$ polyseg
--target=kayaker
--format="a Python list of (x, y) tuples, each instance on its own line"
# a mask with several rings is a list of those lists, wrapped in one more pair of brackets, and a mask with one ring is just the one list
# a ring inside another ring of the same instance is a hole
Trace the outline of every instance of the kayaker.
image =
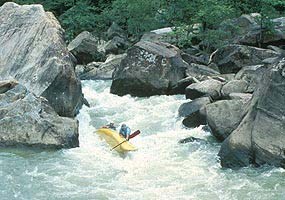
[(108, 128), (116, 131), (116, 128), (113, 122), (110, 122), (110, 123), (104, 126), (104, 128)]
[(119, 132), (120, 134), (121, 135), (128, 140), (131, 132), (131, 130), (126, 124), (122, 124)]

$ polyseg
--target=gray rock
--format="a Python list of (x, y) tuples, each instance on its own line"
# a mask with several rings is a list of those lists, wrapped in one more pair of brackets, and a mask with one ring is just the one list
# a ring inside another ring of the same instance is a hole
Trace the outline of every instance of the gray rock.
[(249, 102), (252, 98), (253, 95), (249, 93), (230, 93), (229, 95), (229, 99), (232, 100), (241, 100), (245, 102)]
[(173, 31), (171, 27), (167, 27), (165, 28), (160, 29), (149, 31), (151, 32), (144, 33), (141, 39), (141, 41), (159, 42), (174, 43), (176, 42), (176, 39), (174, 35), (170, 33), (173, 33)]
[[(48, 148), (70, 148), (79, 146), (78, 135), (78, 124), (77, 120), (72, 119), (59, 116), (48, 103), (47, 100), (41, 97), (37, 97), (32, 93), (27, 90), (23, 85), (15, 85), (15, 82), (11, 81), (12, 87), (4, 93), (0, 94), (0, 146), (17, 146), (19, 145)], [(0, 84), (4, 82), (0, 82)]]
[(269, 33), (264, 32), (261, 39), (261, 32), (263, 31), (260, 26), (256, 26), (253, 28), (246, 34), (241, 38), (239, 42), (242, 44), (254, 46), (258, 46), (261, 44), (265, 47), (269, 45), (276, 45), (274, 46), (284, 45), (285, 37), (285, 17), (280, 17), (282, 18), (277, 18), (272, 20), (273, 24), (274, 24), (273, 31)]
[(270, 45), (268, 46), (267, 47), (267, 48), (272, 50), (276, 52), (282, 56), (284, 57), (285, 55), (285, 50), (278, 47), (276, 46)]
[(217, 64), (219, 68), (220, 73), (224, 74), (229, 73), (236, 73), (245, 66), (256, 65), (262, 64), (262, 61), (267, 58), (280, 56), (279, 55), (279, 54), (274, 51), (271, 50), (252, 47), (241, 45), (228, 45), (219, 49), (211, 55), (211, 61)]
[[(119, 55), (110, 55), (104, 63), (101, 63), (97, 68), (97, 66), (93, 68), (93, 69), (81, 74), (80, 77), (83, 80), (110, 80), (112, 79), (112, 75), (115, 69), (116, 68), (120, 66), (121, 62), (126, 56), (126, 54), (123, 54)], [(97, 65), (99, 63), (93, 63)], [(92, 65), (92, 63), (91, 64), (88, 65)]]
[(183, 119), (182, 124), (186, 127), (191, 128), (195, 128), (200, 126), (201, 125), (206, 125), (207, 123), (205, 115), (200, 111), (205, 107), (201, 107), (203, 108), (199, 110), (195, 112), (194, 112), (190, 115), (187, 117)]
[(93, 61), (105, 60), (104, 59), (105, 57), (103, 52), (99, 52), (98, 47), (100, 42), (99, 39), (94, 36), (89, 32), (87, 31), (83, 31), (85, 32), (80, 33), (75, 39), (70, 42), (68, 46), (68, 50), (73, 53), (73, 55), (77, 58), (78, 64), (87, 64)]
[(211, 103), (209, 97), (202, 97), (197, 99), (196, 99), (192, 101), (184, 103), (179, 107), (178, 111), (179, 117), (186, 117), (191, 116), (191, 114), (197, 111), (198, 111), (204, 106)]
[(232, 73), (230, 74), (222, 74), (209, 76), (211, 77), (211, 79), (217, 80), (221, 82), (227, 82), (231, 81), (235, 79), (235, 75), (237, 74)]
[(53, 14), (45, 11), (41, 5), (30, 5), (20, 6), (14, 3), (10, 2), (0, 7), (0, 53), (1, 57), (0, 62), (0, 79), (15, 79), (18, 81), (38, 96), (42, 96), (46, 98), (54, 109), (62, 116), (74, 117), (76, 113), (82, 104), (81, 102), (82, 96), (80, 80), (77, 79), (74, 70), (74, 63), (72, 55), (67, 50), (64, 40), (64, 32)]
[(134, 96), (146, 96), (166, 94), (171, 94), (184, 93), (185, 88), (176, 88), (178, 82), (185, 77), (185, 72), (188, 66), (188, 64), (182, 60), (179, 49), (172, 45), (165, 43), (158, 43), (143, 41), (138, 43), (128, 50), (126, 58), (123, 59), (120, 66), (115, 70), (111, 89), (111, 93), (121, 95), (130, 94)]
[(184, 53), (182, 55), (183, 60), (187, 62), (189, 65), (193, 63), (203, 65), (207, 65), (209, 62), (209, 56), (207, 55), (202, 55), (204, 54), (197, 56), (192, 55)]
[(209, 104), (205, 106), (206, 114), (206, 120), (212, 131), (212, 133), (218, 140), (222, 141), (228, 137), (238, 126), (244, 114), (243, 109), (247, 102), (240, 100), (222, 100), (211, 104)]
[(262, 80), (263, 75), (266, 71), (267, 67), (263, 65), (256, 65), (252, 66), (247, 66), (243, 68), (236, 74), (235, 78), (240, 80), (244, 80), (244, 81), (248, 82), (248, 86), (246, 92), (250, 92), (250, 93), (254, 92), (257, 86)]
[(185, 117), (185, 118), (182, 123), (183, 123), (183, 125), (189, 128), (193, 128), (197, 127), (201, 125), (205, 125), (206, 123), (206, 117), (201, 114), (200, 109), (201, 109), (206, 105), (210, 103), (210, 101), (209, 97), (201, 97), (203, 98), (196, 99), (190, 102), (185, 103), (180, 106), (178, 111), (180, 117)]
[(87, 73), (95, 69), (100, 67), (100, 65), (101, 65), (105, 62), (90, 62), (92, 63), (88, 63), (87, 65), (76, 65), (75, 70), (77, 77), (81, 78), (79, 77), (82, 76), (82, 75)]
[(4, 93), (14, 87), (18, 84), (18, 82), (10, 80), (1, 80), (0, 83), (0, 94)]
[(270, 65), (278, 63), (280, 61), (280, 57), (271, 57), (273, 58), (268, 58), (263, 60), (262, 62), (267, 65)]
[(183, 144), (188, 143), (192, 142), (190, 143), (194, 142), (198, 142), (202, 144), (207, 144), (208, 142), (207, 141), (203, 139), (197, 138), (190, 136), (192, 137), (189, 137), (181, 140), (180, 139), (178, 143)]
[(107, 42), (104, 46), (104, 51), (106, 55), (111, 54), (120, 54), (124, 53), (124, 52), (129, 46), (130, 45), (126, 39), (116, 36), (115, 37)]
[(230, 19), (226, 20), (220, 24), (219, 29), (219, 30), (228, 33), (224, 35), (224, 40), (229, 44), (239, 44), (239, 43), (243, 36), (253, 29), (258, 27), (257, 18), (258, 17), (260, 17), (260, 14), (256, 13), (253, 13), (249, 14), (244, 14), (237, 18)]
[(116, 23), (114, 21), (107, 31), (107, 36), (108, 40), (112, 40), (115, 37), (119, 37), (125, 39), (127, 39), (127, 35), (126, 32)]
[(199, 98), (203, 96), (209, 96), (213, 99), (217, 99), (221, 96), (220, 93), (222, 87), (222, 83), (219, 81), (212, 79), (208, 79), (210, 80), (206, 80), (199, 83), (196, 83), (192, 84), (186, 88), (185, 93), (186, 93), (186, 97), (187, 99), (191, 99), (193, 100)]
[(285, 61), (284, 58), (281, 62), (274, 66), (265, 73), (264, 72), (263, 80), (260, 84), (258, 89), (254, 94), (253, 100), (247, 110), (249, 110), (238, 127), (223, 143), (219, 153), (221, 160), (222, 167), (231, 167), (231, 168), (247, 166), (251, 164), (255, 164), (260, 165), (265, 163), (285, 168), (285, 156), (284, 152), (285, 146), (285, 87)]
[(244, 80), (234, 80), (230, 81), (223, 86), (221, 90), (222, 95), (226, 97), (231, 93), (245, 93), (247, 90), (248, 84), (249, 83)]
[(193, 63), (189, 64), (189, 66), (186, 71), (186, 75), (189, 76), (193, 77), (208, 76), (216, 75), (220, 74), (220, 73), (204, 65), (194, 64), (196, 63)]

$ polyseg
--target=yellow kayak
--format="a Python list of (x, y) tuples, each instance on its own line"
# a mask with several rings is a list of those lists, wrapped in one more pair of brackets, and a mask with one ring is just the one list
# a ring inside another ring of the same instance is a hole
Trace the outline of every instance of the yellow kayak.
[(134, 151), (138, 149), (133, 145), (127, 141), (125, 143), (125, 138), (121, 136), (120, 135), (119, 133), (111, 129), (105, 128), (101, 128), (96, 131), (96, 132), (100, 137), (105, 139), (105, 140), (111, 147), (112, 148), (121, 143), (123, 143), (114, 149), (120, 153), (128, 152), (129, 151)]

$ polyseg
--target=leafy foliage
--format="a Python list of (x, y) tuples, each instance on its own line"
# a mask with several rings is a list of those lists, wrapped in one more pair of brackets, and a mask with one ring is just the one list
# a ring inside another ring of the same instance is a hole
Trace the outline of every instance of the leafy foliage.
[[(262, 29), (266, 31), (262, 33), (270, 33), (273, 25), (270, 19), (277, 16), (284, 14), (285, 8), (285, 0), (188, 0), (14, 0), (14, 2), (21, 4), (31, 4), (33, 3), (42, 4), (46, 10), (53, 12), (60, 21), (67, 34), (67, 39), (70, 40), (82, 31), (87, 30), (99, 35), (103, 32), (107, 30), (111, 23), (115, 22), (128, 32), (129, 36), (139, 37), (145, 32), (167, 26), (176, 27), (174, 32), (178, 46), (186, 46), (201, 40), (205, 41), (213, 46), (217, 46), (223, 43), (223, 37), (229, 33), (216, 30), (224, 20), (236, 17), (242, 14), (253, 13), (260, 13), (260, 17), (257, 19)], [(7, 1), (0, 0), (0, 6)], [(200, 29), (196, 30), (197, 24)]]

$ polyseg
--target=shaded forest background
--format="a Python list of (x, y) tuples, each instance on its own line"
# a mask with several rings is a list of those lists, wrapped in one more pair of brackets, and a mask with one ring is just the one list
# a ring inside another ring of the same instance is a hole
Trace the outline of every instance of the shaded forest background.
[[(225, 34), (229, 34), (237, 27), (228, 27), (226, 32), (217, 28), (222, 24), (226, 24), (228, 20), (240, 16), (241, 14), (256, 13), (261, 13), (258, 20), (263, 29), (270, 31), (272, 25), (270, 19), (284, 15), (285, 9), (285, 0), (13, 0), (19, 4), (42, 4), (46, 10), (54, 13), (66, 31), (66, 37), (68, 42), (81, 32), (86, 30), (91, 32), (99, 37), (103, 37), (102, 33), (114, 22), (115, 22), (127, 31), (129, 37), (135, 40), (139, 38), (144, 33), (156, 29), (164, 27), (176, 27), (174, 33), (179, 39), (178, 46), (186, 46), (198, 40), (202, 40), (210, 42), (222, 43)], [(195, 41), (192, 33), (196, 30)], [(6, 2), (2, 0), (0, 6)]]

